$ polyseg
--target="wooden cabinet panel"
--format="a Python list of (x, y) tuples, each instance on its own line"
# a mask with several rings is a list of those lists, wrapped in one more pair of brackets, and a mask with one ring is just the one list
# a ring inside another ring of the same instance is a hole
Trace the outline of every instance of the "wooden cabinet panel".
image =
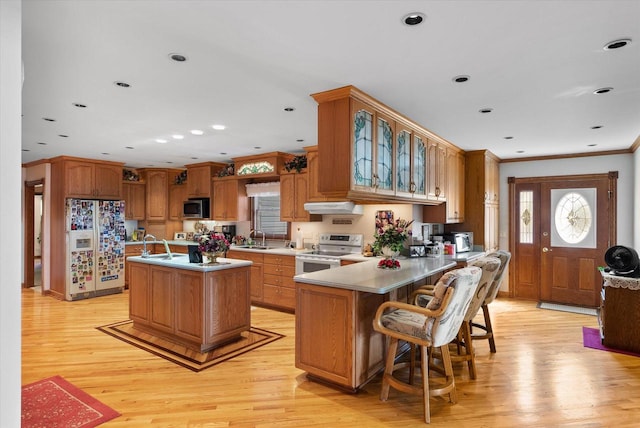
[(126, 261), (126, 257), (133, 256), (138, 256), (141, 254), (143, 247), (142, 245), (134, 245), (130, 244), (125, 246), (125, 288), (128, 288), (130, 280), (130, 262)]
[(167, 170), (146, 170), (146, 220), (151, 221), (163, 221), (167, 220), (168, 215), (168, 174)]
[(222, 178), (213, 180), (213, 200), (212, 219), (222, 221), (246, 221), (250, 219), (250, 204), (246, 192), (246, 180), (239, 180), (235, 178), (228, 179)]
[(102, 199), (109, 199), (118, 200), (122, 198), (122, 183), (123, 169), (121, 165), (118, 166), (101, 164), (97, 163), (94, 170), (95, 178), (95, 182), (96, 196)]
[(175, 334), (188, 340), (199, 342), (203, 335), (203, 313), (202, 309), (203, 295), (203, 273), (181, 270), (174, 276), (175, 286), (175, 302), (176, 308), (181, 308), (175, 312)]
[(148, 326), (150, 322), (149, 289), (149, 266), (135, 263), (125, 266), (125, 276), (133, 277), (133, 282), (136, 286), (129, 289), (129, 315), (130, 319)]
[(249, 268), (238, 268), (236, 269), (217, 271), (214, 275), (208, 274), (206, 278), (204, 302), (206, 307), (222, 309), (227, 308), (233, 308), (233, 310), (218, 310), (212, 311), (206, 315), (205, 330), (205, 341), (212, 343), (219, 343), (238, 335), (249, 328), (251, 319), (250, 308), (249, 277)]
[(249, 252), (229, 250), (226, 257), (230, 258), (244, 260), (249, 260), (253, 262), (251, 266), (250, 287), (251, 303), (262, 303), (263, 299), (263, 261), (264, 259), (263, 254), (260, 254)]
[(305, 170), (299, 173), (280, 174), (280, 221), (298, 222), (321, 221), (322, 215), (312, 215), (304, 209), (304, 205), (308, 200), (308, 174)]
[[(175, 301), (173, 275), (173, 270), (168, 268), (160, 268), (155, 266), (151, 269), (150, 280), (150, 294), (149, 298), (150, 304), (150, 314), (149, 325), (158, 330), (165, 331), (172, 334), (174, 330), (175, 305)], [(132, 277), (132, 285), (134, 283)]]
[(488, 150), (468, 151), (465, 155), (465, 208), (468, 214), (463, 224), (456, 229), (474, 232), (474, 245), (482, 245), (484, 252), (498, 249), (499, 243), (499, 159)]
[(350, 390), (356, 391), (379, 372), (384, 363), (385, 340), (383, 335), (374, 331), (372, 325), (376, 310), (386, 297), (381, 295), (300, 283), (296, 283), (296, 367), (306, 371), (310, 375), (332, 382)]
[(446, 175), (445, 171), (446, 167), (446, 147), (435, 141), (430, 140), (427, 144), (427, 199), (434, 201), (442, 201), (446, 200), (446, 181), (445, 183)]
[(187, 198), (187, 187), (184, 185), (178, 185), (174, 184), (169, 186), (169, 191), (168, 195), (169, 199), (169, 205), (168, 218), (171, 220), (182, 220), (183, 208), (183, 203)]
[(226, 165), (222, 163), (208, 162), (186, 165), (187, 171), (187, 193), (188, 197), (201, 197), (208, 198), (212, 197), (212, 178), (216, 175), (218, 171), (225, 167)]
[(460, 223), (464, 221), (464, 194), (465, 190), (464, 175), (464, 157), (459, 151), (452, 149), (447, 149), (447, 179), (446, 192), (447, 196), (446, 209), (446, 223)]
[(318, 150), (317, 146), (310, 146), (308, 147), (304, 147), (307, 157), (307, 178), (308, 182), (307, 187), (307, 202), (318, 202), (327, 201), (330, 199), (318, 191), (318, 184), (320, 169), (320, 165), (318, 159)]
[(89, 160), (75, 159), (77, 160), (66, 160), (63, 156), (61, 166), (64, 170), (65, 197), (78, 198), (120, 200), (122, 197), (122, 164), (100, 163)]
[(125, 220), (145, 220), (145, 196), (146, 190), (145, 183), (141, 182), (123, 182), (123, 198), (125, 202)]

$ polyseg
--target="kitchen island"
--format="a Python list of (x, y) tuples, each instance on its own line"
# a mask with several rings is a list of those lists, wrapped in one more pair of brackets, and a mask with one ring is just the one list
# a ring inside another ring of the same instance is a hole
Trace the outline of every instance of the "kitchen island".
[(135, 328), (184, 346), (199, 352), (205, 352), (223, 344), (239, 338), (242, 332), (249, 330), (251, 319), (249, 286), (251, 261), (220, 258), (216, 264), (189, 263), (188, 254), (173, 254), (172, 259), (166, 254), (157, 254), (148, 257), (136, 256), (127, 258), (130, 270), (129, 295), (130, 302), (129, 315)]
[(385, 346), (384, 336), (373, 330), (373, 319), (380, 304), (387, 300), (407, 301), (414, 289), (426, 283), (431, 276), (455, 267), (457, 262), (440, 257), (436, 258), (409, 258), (400, 260), (401, 268), (397, 270), (385, 270), (377, 268), (378, 258), (327, 270), (296, 275), (296, 367), (306, 371), (309, 379), (330, 384), (348, 392), (356, 392), (384, 368)]

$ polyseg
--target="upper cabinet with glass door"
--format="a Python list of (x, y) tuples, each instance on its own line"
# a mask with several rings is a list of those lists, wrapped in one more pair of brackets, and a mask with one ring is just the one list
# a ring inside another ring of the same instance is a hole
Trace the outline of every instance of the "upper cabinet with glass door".
[[(434, 195), (430, 198), (429, 178), (444, 174), (444, 165), (439, 165), (439, 172), (429, 172), (430, 164), (437, 164), (429, 161), (428, 142), (432, 139), (439, 141), (443, 148), (454, 146), (407, 118), (352, 86), (348, 86), (312, 95), (318, 103), (318, 166), (320, 173), (318, 179), (317, 190), (328, 198), (367, 201), (409, 202), (431, 204), (444, 202), (444, 192), (434, 190), (440, 183), (432, 183)], [(444, 163), (444, 156), (440, 160)]]

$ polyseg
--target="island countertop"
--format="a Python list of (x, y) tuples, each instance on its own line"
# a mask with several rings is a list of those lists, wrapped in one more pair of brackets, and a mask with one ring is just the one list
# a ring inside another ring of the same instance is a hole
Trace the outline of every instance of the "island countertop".
[(293, 278), (297, 282), (378, 294), (385, 294), (395, 289), (456, 266), (456, 261), (440, 258), (411, 258), (399, 259), (401, 266), (398, 270), (389, 270), (377, 268), (378, 258), (333, 269), (329, 269), (297, 275)]
[(170, 260), (165, 252), (161, 254), (154, 254), (147, 257), (137, 256), (131, 256), (126, 259), (128, 262), (132, 262), (156, 265), (200, 272), (210, 272), (241, 267), (249, 266), (253, 263), (251, 261), (227, 258), (218, 258), (219, 263), (213, 264), (190, 263), (188, 254), (173, 253)]

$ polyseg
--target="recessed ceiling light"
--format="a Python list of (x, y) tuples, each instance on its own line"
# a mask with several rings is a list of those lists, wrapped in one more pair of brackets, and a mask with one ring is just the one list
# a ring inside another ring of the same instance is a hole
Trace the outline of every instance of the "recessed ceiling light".
[(131, 85), (125, 82), (119, 81), (117, 81), (113, 83), (116, 84), (114, 85), (125, 88), (129, 88), (130, 86)]
[(214, 124), (213, 126), (212, 124), (212, 128), (216, 130), (222, 130), (226, 129), (226, 126), (224, 125), (218, 124)]
[(44, 117), (43, 120), (51, 122), (55, 122), (57, 120), (50, 118), (48, 118)]
[(62, 134), (58, 134), (59, 137), (67, 138), (68, 136), (69, 135)]
[(263, 147), (259, 146), (254, 146), (254, 149), (260, 149)]
[(220, 152), (220, 155), (227, 155), (227, 152)]
[(479, 112), (484, 114), (489, 113), (490, 113), (494, 110), (491, 108), (483, 108), (479, 110)]
[(194, 135), (202, 135), (205, 133), (201, 130), (193, 129), (195, 130), (191, 130), (190, 133)]
[(612, 41), (606, 44), (603, 48), (605, 50), (611, 50), (620, 48), (625, 46), (631, 43), (632, 40), (629, 38), (623, 38), (625, 39), (620, 39)]
[(419, 24), (423, 22), (426, 17), (423, 13), (418, 12), (414, 12), (406, 15), (402, 18), (403, 23), (408, 26), (414, 26)]
[(295, 141), (300, 142), (304, 142), (304, 139), (298, 139)]
[(598, 126), (592, 126), (591, 129), (600, 129), (604, 126), (600, 125), (596, 125)]
[(104, 155), (110, 155), (110, 153), (104, 152), (100, 154)]
[(171, 161), (166, 161), (165, 163), (170, 164), (174, 163)]
[(184, 136), (180, 134), (174, 134), (173, 136), (172, 134), (172, 138), (178, 140), (184, 139)]
[(23, 152), (28, 152), (31, 150), (27, 149), (22, 149)]
[(83, 104), (77, 103), (73, 103), (73, 106), (75, 106), (79, 108), (86, 108), (87, 106)]
[(520, 150), (516, 151), (516, 153), (525, 153), (525, 151), (523, 150)]
[(284, 111), (289, 112), (291, 112), (295, 110), (295, 108), (291, 107), (286, 107), (285, 106)]
[(470, 78), (470, 76), (466, 75), (458, 75), (460, 76), (455, 76), (452, 80), (457, 83), (462, 83), (467, 82)]
[(132, 149), (131, 150), (135, 148), (131, 146), (127, 146), (124, 148), (128, 149)]
[(37, 142), (38, 145), (47, 145), (47, 143), (41, 142)]
[(199, 158), (197, 157), (191, 157), (191, 159), (195, 159), (194, 160)]
[(158, 139), (154, 140), (158, 143), (159, 143), (163, 144), (169, 142), (165, 139)]
[(169, 56), (172, 60), (173, 60), (177, 62), (185, 62), (187, 59), (187, 57), (181, 54), (175, 53), (169, 54)]
[(611, 87), (603, 87), (605, 88), (600, 88), (594, 91), (593, 93), (596, 94), (602, 94), (607, 93), (613, 90), (613, 88)]
[(588, 147), (594, 147), (598, 145), (594, 143), (592, 144), (588, 144)]
[(504, 139), (509, 140), (515, 138), (512, 136), (507, 136), (503, 137)]

